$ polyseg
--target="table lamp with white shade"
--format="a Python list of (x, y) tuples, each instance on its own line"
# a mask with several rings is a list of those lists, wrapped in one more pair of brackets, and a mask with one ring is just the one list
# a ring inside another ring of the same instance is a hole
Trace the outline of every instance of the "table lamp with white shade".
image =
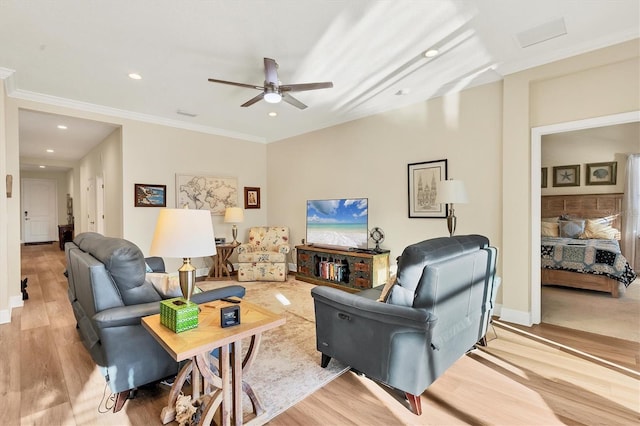
[(233, 244), (237, 244), (237, 223), (242, 223), (244, 219), (243, 209), (239, 207), (227, 207), (225, 211), (225, 215), (224, 220), (225, 223), (232, 223), (232, 228)]
[(172, 258), (183, 258), (183, 264), (179, 270), (179, 281), (184, 298), (190, 300), (196, 282), (196, 269), (191, 263), (191, 258), (217, 255), (210, 210), (177, 209), (162, 209), (159, 214), (150, 250), (150, 255)]
[(449, 204), (450, 208), (447, 218), (447, 225), (451, 237), (454, 235), (456, 227), (457, 221), (454, 211), (454, 203), (468, 203), (468, 198), (464, 183), (463, 181), (450, 179), (438, 182), (437, 186), (436, 203)]

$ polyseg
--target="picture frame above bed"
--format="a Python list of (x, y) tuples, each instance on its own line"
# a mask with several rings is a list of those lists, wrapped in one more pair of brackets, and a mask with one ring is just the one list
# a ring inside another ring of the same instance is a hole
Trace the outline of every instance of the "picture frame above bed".
[(586, 164), (586, 185), (616, 185), (617, 177), (617, 162), (612, 162), (590, 163)]
[(580, 164), (576, 165), (556, 166), (553, 167), (553, 187), (565, 187), (580, 186)]

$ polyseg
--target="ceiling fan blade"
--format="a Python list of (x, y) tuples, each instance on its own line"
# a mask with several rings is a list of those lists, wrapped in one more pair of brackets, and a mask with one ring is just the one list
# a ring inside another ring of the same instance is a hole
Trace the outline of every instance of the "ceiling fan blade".
[(260, 93), (260, 94), (254, 97), (248, 101), (241, 105), (241, 107), (248, 107), (256, 103), (264, 98), (264, 93)]
[(332, 82), (319, 82), (317, 83), (312, 83), (294, 84), (284, 85), (280, 86), (280, 90), (283, 91), (294, 92), (314, 90), (321, 89), (330, 88), (334, 87)]
[(282, 93), (282, 100), (302, 110), (307, 108), (307, 105), (304, 104), (297, 99), (290, 95), (285, 93)]
[(264, 87), (260, 86), (253, 85), (247, 84), (228, 81), (210, 78), (207, 80), (210, 82), (219, 83), (236, 86), (248, 88), (251, 88), (259, 90), (264, 90)]
[(278, 81), (277, 68), (278, 66), (275, 60), (270, 58), (264, 58), (265, 80), (266, 83), (271, 83), (276, 86), (278, 85)]

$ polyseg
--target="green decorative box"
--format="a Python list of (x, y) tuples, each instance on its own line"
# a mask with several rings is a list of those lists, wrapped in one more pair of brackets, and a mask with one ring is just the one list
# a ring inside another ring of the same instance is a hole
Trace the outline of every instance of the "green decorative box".
[(161, 324), (175, 332), (178, 333), (198, 327), (198, 305), (181, 297), (176, 298), (168, 299), (160, 302), (160, 318)]

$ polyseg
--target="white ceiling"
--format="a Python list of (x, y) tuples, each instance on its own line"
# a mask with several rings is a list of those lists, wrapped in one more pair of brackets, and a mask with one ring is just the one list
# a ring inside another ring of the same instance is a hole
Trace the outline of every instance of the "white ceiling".
[[(640, 36), (640, 1), (634, 0), (244, 0), (122, 0), (100, 1), (60, 0), (1, 0), (0, 5), (0, 68), (0, 77), (5, 75), (9, 96), (170, 125), (260, 142), (274, 141), (501, 79), (504, 75)], [(260, 92), (250, 89), (207, 82), (208, 77), (258, 85), (263, 84), (263, 57), (273, 57), (279, 64), (279, 78), (283, 84), (332, 81), (334, 88), (294, 94), (310, 107), (302, 111), (286, 103), (273, 105), (262, 101), (246, 109), (239, 106)], [(56, 130), (48, 127), (57, 120), (39, 113), (20, 112), (20, 156), (37, 157), (46, 144), (70, 159), (80, 157), (87, 152), (65, 137), (57, 144)], [(519, 42), (524, 31), (533, 30), (533, 37), (544, 39), (543, 26), (563, 18), (566, 34), (522, 48)], [(434, 46), (441, 53), (429, 60), (421, 54)], [(98, 125), (93, 135), (99, 137), (114, 127)], [(143, 75), (137, 82), (126, 76), (133, 71)], [(178, 109), (198, 115), (194, 118), (177, 114)], [(96, 141), (87, 134), (87, 146)], [(277, 118), (266, 115), (275, 110)], [(397, 95), (404, 88), (408, 95)]]

